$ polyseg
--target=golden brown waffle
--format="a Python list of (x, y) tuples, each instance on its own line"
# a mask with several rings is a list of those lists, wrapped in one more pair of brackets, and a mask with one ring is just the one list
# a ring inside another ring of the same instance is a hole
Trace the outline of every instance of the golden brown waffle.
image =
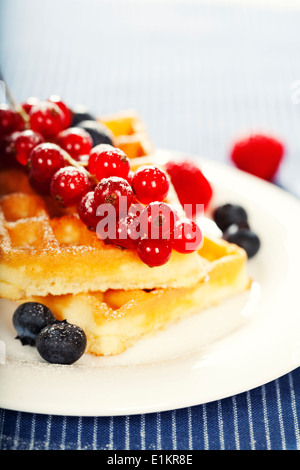
[[(188, 287), (204, 279), (206, 275), (205, 263), (197, 253), (181, 254), (173, 251), (170, 260), (165, 265), (153, 268), (147, 267), (133, 250), (125, 250), (115, 246), (106, 244), (97, 237), (96, 233), (91, 231), (82, 223), (74, 209), (60, 210), (52, 199), (39, 196), (33, 192), (25, 174), (21, 170), (7, 169), (0, 172), (1, 193), (0, 204), (0, 297), (16, 300), (31, 295), (53, 295), (74, 294), (92, 291), (105, 291), (109, 289), (151, 289), (155, 287)], [(171, 190), (170, 197), (175, 198), (175, 192)], [(179, 204), (177, 199), (171, 202)]]
[[(65, 319), (80, 326), (85, 330), (88, 342), (86, 352), (96, 355), (112, 355), (121, 353), (136, 343), (140, 338), (154, 333), (183, 318), (220, 302), (225, 298), (247, 289), (250, 283), (246, 267), (247, 258), (245, 251), (224, 241), (206, 236), (202, 248), (196, 253), (185, 255), (174, 252), (166, 265), (152, 269), (142, 263), (135, 252), (105, 244), (81, 222), (73, 207), (66, 210), (59, 209), (51, 198), (45, 198), (35, 194), (25, 173), (17, 169), (0, 170), (0, 296), (21, 302), (32, 300), (40, 301), (50, 307), (58, 319)], [(98, 119), (114, 134), (114, 145), (122, 149), (130, 158), (132, 171), (142, 164), (160, 164), (153, 155), (153, 149), (144, 125), (134, 111), (126, 111)], [(182, 210), (173, 186), (167, 200)]]
[(98, 120), (107, 126), (114, 136), (114, 145), (124, 151), (128, 158), (137, 158), (149, 155), (153, 152), (153, 147), (146, 128), (144, 124), (138, 115), (134, 110), (125, 110), (127, 111), (122, 111), (106, 116), (100, 117)]
[(204, 309), (217, 304), (226, 298), (246, 290), (250, 285), (247, 269), (247, 260), (246, 253), (240, 248), (218, 238), (205, 237), (203, 247), (199, 250), (199, 254), (206, 263), (208, 275), (206, 282), (201, 282), (190, 288), (172, 289), (134, 290), (130, 291), (118, 290), (110, 290), (103, 292), (61, 296), (33, 297), (22, 301), (34, 300), (42, 302), (48, 306), (59, 320), (67, 319), (71, 323), (81, 326), (87, 335), (87, 347), (86, 352), (95, 355), (113, 355), (122, 353), (142, 338), (164, 329), (169, 325)]

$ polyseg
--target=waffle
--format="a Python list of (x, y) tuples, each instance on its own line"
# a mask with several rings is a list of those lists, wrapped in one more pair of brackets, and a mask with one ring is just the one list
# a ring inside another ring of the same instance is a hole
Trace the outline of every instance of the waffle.
[[(196, 253), (185, 255), (174, 252), (166, 265), (151, 269), (142, 263), (135, 252), (108, 245), (103, 242), (81, 222), (74, 208), (61, 211), (50, 198), (44, 198), (35, 194), (24, 172), (16, 168), (0, 170), (0, 237), (1, 241), (0, 252), (0, 296), (14, 300), (30, 295), (59, 295), (92, 291), (105, 291), (109, 289), (128, 289), (188, 286), (204, 278), (205, 274), (201, 258)], [(115, 145), (121, 147), (135, 163), (136, 169), (140, 157), (149, 158), (149, 154), (152, 149), (145, 127), (134, 111), (123, 111), (100, 119), (115, 135)], [(172, 187), (169, 194), (174, 205), (180, 206)]]
[[(125, 250), (113, 245), (106, 244), (101, 240), (81, 222), (74, 207), (62, 211), (51, 198), (42, 197), (34, 193), (24, 172), (16, 169), (7, 169), (0, 172), (1, 197), (0, 202), (0, 297), (14, 300), (33, 295), (45, 296), (49, 294), (58, 295), (121, 289), (127, 290), (160, 287), (188, 287), (204, 279), (206, 275), (204, 260), (196, 253), (182, 254), (173, 251), (170, 260), (163, 266), (150, 268), (141, 261), (134, 250)], [(172, 187), (169, 194), (170, 201), (179, 207), (175, 192)]]
[[(220, 302), (225, 298), (247, 289), (249, 282), (246, 266), (246, 253), (241, 249), (222, 240), (206, 236), (202, 247), (198, 252), (190, 254), (173, 253), (168, 263), (160, 267), (150, 268), (143, 264), (134, 251), (126, 250), (104, 243), (81, 222), (74, 208), (59, 209), (53, 199), (37, 195), (29, 184), (26, 174), (17, 168), (0, 170), (0, 297), (11, 299), (20, 303), (30, 300), (40, 301), (50, 307), (58, 319), (65, 319), (80, 326), (85, 330), (88, 342), (86, 352), (97, 356), (120, 354), (133, 345), (142, 337), (152, 334), (185, 317)], [(153, 155), (153, 149), (144, 126), (135, 112), (123, 112), (98, 119), (113, 132), (115, 145), (123, 150), (130, 157), (132, 171), (143, 164), (160, 164)], [(182, 210), (173, 187), (171, 185), (167, 201)]]
[(125, 111), (121, 111), (110, 115), (104, 116), (99, 118), (99, 122), (103, 123), (112, 133), (114, 136), (114, 145), (124, 151), (125, 153), (130, 159), (143, 157), (153, 153), (153, 147), (145, 126), (138, 115), (134, 110), (127, 110)]
[(48, 306), (59, 320), (67, 319), (70, 323), (77, 324), (83, 328), (87, 337), (87, 347), (86, 352), (97, 356), (104, 356), (120, 354), (133, 345), (142, 338), (166, 329), (169, 325), (209, 307), (216, 305), (225, 299), (233, 295), (244, 291), (251, 285), (247, 273), (247, 258), (243, 249), (217, 238), (205, 237), (204, 244), (198, 253), (206, 263), (208, 275), (206, 282), (201, 282), (192, 287), (176, 289), (172, 288), (147, 290), (110, 290), (103, 292), (61, 296), (33, 297), (22, 301), (32, 300), (42, 302)]

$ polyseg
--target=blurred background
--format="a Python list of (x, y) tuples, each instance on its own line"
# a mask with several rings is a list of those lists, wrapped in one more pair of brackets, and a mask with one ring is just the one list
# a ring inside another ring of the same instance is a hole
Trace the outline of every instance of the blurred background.
[(136, 109), (145, 123), (155, 146), (203, 156), (215, 160), (228, 162), (228, 155), (232, 142), (242, 133), (258, 129), (270, 132), (283, 140), (287, 148), (286, 158), (279, 175), (279, 183), (299, 195), (300, 153), (300, 1), (266, 1), (132, 0), (0, 0), (0, 59), (2, 71), (15, 97), (21, 102), (30, 96), (45, 98), (58, 93), (69, 105), (86, 104), (94, 114), (101, 115), (125, 109)]

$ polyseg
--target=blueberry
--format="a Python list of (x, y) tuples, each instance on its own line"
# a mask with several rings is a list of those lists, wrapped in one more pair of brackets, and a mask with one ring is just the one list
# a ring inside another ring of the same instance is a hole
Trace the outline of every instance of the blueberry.
[(227, 230), (223, 234), (223, 239), (231, 243), (233, 243), (243, 248), (246, 252), (249, 259), (256, 255), (260, 248), (261, 243), (258, 235), (254, 233), (251, 229), (246, 228), (242, 228), (235, 224), (234, 224), (227, 228)]
[(37, 336), (36, 344), (37, 350), (43, 359), (50, 363), (57, 364), (72, 364), (78, 360), (82, 356), (85, 351), (87, 342), (86, 336), (84, 332), (79, 326), (69, 323), (65, 320), (61, 321), (57, 321), (54, 323), (45, 327)]
[(13, 324), (18, 334), (19, 335), (15, 338), (20, 340), (23, 345), (29, 345), (34, 346), (36, 342), (36, 338), (39, 332), (46, 326), (51, 322), (55, 321), (55, 317), (49, 308), (42, 304), (37, 302), (27, 302), (20, 305), (15, 311), (13, 315)]
[(71, 126), (73, 127), (78, 125), (80, 122), (88, 120), (95, 121), (96, 119), (89, 111), (87, 107), (80, 105), (76, 105), (78, 106), (73, 107), (71, 111), (72, 111), (72, 122)]
[(223, 233), (230, 225), (235, 224), (248, 228), (248, 216), (246, 210), (241, 206), (236, 204), (232, 204), (228, 203), (221, 206), (217, 208), (214, 212), (213, 217), (215, 222), (220, 229)]
[(100, 144), (106, 144), (113, 145), (113, 137), (111, 131), (103, 124), (97, 121), (91, 120), (86, 120), (81, 122), (75, 127), (79, 127), (84, 129), (91, 135), (93, 142), (93, 147)]

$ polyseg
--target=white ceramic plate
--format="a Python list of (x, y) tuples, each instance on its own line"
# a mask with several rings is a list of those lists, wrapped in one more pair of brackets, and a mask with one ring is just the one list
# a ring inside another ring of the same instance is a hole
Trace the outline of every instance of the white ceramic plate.
[(15, 338), (11, 317), (15, 307), (12, 303), (1, 300), (0, 308), (0, 406), (4, 408), (30, 412), (62, 415), (105, 416), (156, 412), (200, 404), (234, 395), (264, 384), (289, 372), (300, 365), (299, 267), (300, 263), (300, 202), (279, 188), (230, 167), (198, 158), (200, 166), (213, 185), (215, 192), (214, 205), (227, 202), (240, 203), (248, 210), (252, 227), (261, 236), (262, 248), (255, 258), (249, 261), (249, 271), (254, 280), (251, 291), (229, 300), (221, 305), (187, 319), (152, 338), (144, 339), (119, 357), (98, 358), (85, 355), (76, 363), (71, 366), (61, 366), (45, 363), (39, 356), (35, 348), (24, 346)]

